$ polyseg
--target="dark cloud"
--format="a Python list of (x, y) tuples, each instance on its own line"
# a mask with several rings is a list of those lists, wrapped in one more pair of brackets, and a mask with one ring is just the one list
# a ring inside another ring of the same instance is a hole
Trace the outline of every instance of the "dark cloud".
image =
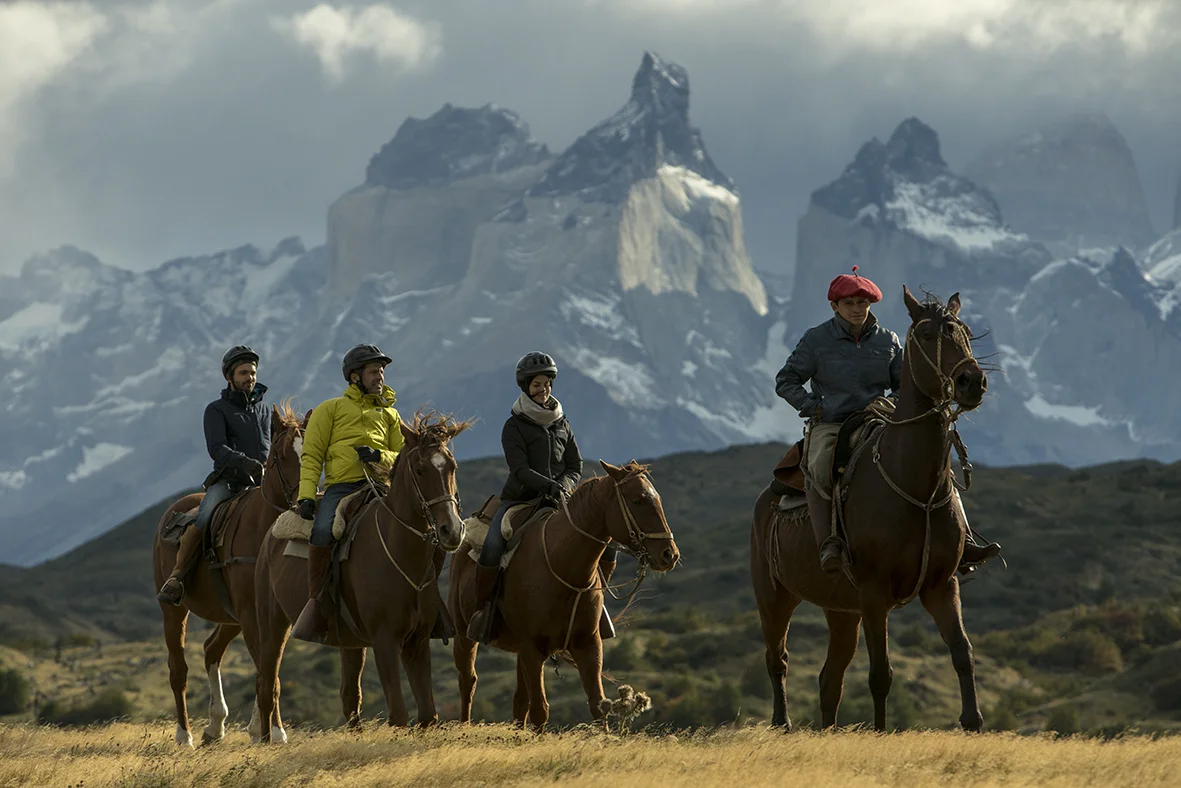
[[(273, 21), (313, 9), (284, 0), (243, 0), (187, 5), (175, 3), (97, 4), (110, 23), (89, 49), (8, 104), (18, 133), (7, 136), (12, 167), (0, 170), (0, 266), (11, 272), (32, 251), (67, 242), (93, 250), (108, 262), (139, 268), (176, 256), (299, 234), (313, 244), (323, 240), (325, 209), (335, 197), (361, 180), (367, 160), (408, 115), (427, 116), (447, 101), (464, 106), (495, 102), (521, 112), (537, 137), (558, 150), (624, 102), (642, 51), (649, 48), (689, 69), (693, 115), (717, 164), (735, 179), (742, 194), (749, 247), (758, 267), (781, 270), (794, 259), (794, 227), (813, 190), (835, 177), (869, 136), (885, 137), (904, 118), (915, 114), (939, 130), (949, 163), (960, 166), (987, 145), (1076, 109), (1100, 109), (1111, 115), (1134, 149), (1158, 230), (1165, 227), (1181, 162), (1178, 122), (1181, 117), (1180, 49), (1166, 35), (1181, 28), (1171, 6), (1149, 3), (1074, 3), (1070, 21), (1055, 4), (968, 0), (953, 14), (946, 3), (899, 0), (901, 20), (880, 21), (869, 0), (812, 4), (764, 1), (642, 0), (555, 3), (551, 0), (397, 2), (397, 11), (437, 32), (440, 52), (415, 64), (380, 51), (359, 33), (356, 50), (342, 49), (340, 81), (327, 76), (315, 52)], [(327, 25), (320, 35), (354, 35)]]

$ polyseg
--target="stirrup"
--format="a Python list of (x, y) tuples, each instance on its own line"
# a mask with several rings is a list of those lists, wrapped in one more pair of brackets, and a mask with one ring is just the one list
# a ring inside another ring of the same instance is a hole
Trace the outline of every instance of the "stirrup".
[(830, 537), (821, 545), (820, 552), (820, 560), (822, 571), (828, 574), (832, 574), (840, 571), (844, 563), (845, 554), (844, 545), (837, 539)]
[[(185, 592), (183, 581), (178, 579), (170, 576), (161, 587), (157, 595), (158, 601), (176, 606), (180, 606)], [(165, 592), (171, 583), (179, 587), (179, 592), (174, 596)]]

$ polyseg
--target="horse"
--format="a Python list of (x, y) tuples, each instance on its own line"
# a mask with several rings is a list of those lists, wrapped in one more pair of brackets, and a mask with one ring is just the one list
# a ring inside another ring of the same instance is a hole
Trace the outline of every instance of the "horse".
[[(517, 686), (513, 701), (513, 719), (523, 729), (527, 717), (534, 730), (542, 733), (550, 715), (543, 678), (544, 660), (559, 652), (567, 652), (577, 666), (593, 720), (603, 722), (611, 702), (604, 700), (602, 681), (602, 643), (598, 626), (603, 604), (602, 586), (597, 581), (597, 567), (604, 548), (614, 540), (636, 556), (642, 567), (650, 564), (658, 572), (674, 569), (681, 558), (647, 467), (634, 462), (620, 468), (599, 460), (607, 476), (597, 476), (580, 483), (564, 508), (538, 523), (528, 524), (502, 577), (502, 624), (491, 643), (499, 649), (517, 653)], [(465, 550), (452, 555), (448, 604), (457, 628), (452, 652), (459, 675), (461, 722), (470, 723), (477, 676), (474, 665), (479, 644), (466, 636), (467, 626), (476, 611), (475, 562)]]
[[(167, 647), (170, 685), (175, 699), (177, 725), (175, 739), (178, 745), (193, 747), (186, 701), (188, 668), (184, 652), (187, 622), (190, 613), (216, 625), (204, 644), (204, 664), (209, 683), (209, 722), (202, 734), (203, 745), (223, 739), (228, 711), (221, 683), (220, 664), (229, 644), (241, 632), (254, 659), (254, 561), (265, 534), (279, 514), (294, 504), (299, 477), (299, 466), (304, 432), (311, 410), (301, 420), (287, 402), (282, 408), (272, 407), (272, 439), (261, 486), (249, 488), (236, 498), (220, 506), (209, 529), (223, 529), (223, 546), (216, 552), (217, 566), (202, 558), (190, 573), (180, 607), (160, 602), (165, 643)], [(176, 545), (161, 538), (166, 526), (176, 513), (193, 514), (205, 493), (194, 493), (177, 500), (165, 511), (156, 530), (153, 546), (154, 587), (159, 588), (174, 568), (177, 551)], [(272, 722), (276, 736), (285, 736), (277, 709)], [(252, 736), (261, 724), (256, 706), (251, 722)]]
[(919, 598), (937, 625), (958, 677), (962, 704), (960, 723), (967, 732), (980, 732), (983, 723), (976, 692), (972, 646), (963, 626), (957, 572), (968, 528), (957, 498), (949, 453), (954, 442), (967, 474), (971, 473), (955, 424), (960, 412), (979, 408), (987, 388), (986, 374), (972, 354), (970, 329), (959, 319), (961, 304), (958, 292), (944, 305), (932, 294), (920, 303), (904, 284), (903, 298), (912, 322), (906, 336), (902, 378), (895, 411), (865, 447), (860, 464), (846, 471), (843, 482), (848, 489), (843, 518), (850, 558), (842, 575), (822, 572), (816, 542), (808, 519), (827, 511), (815, 487), (808, 491), (808, 506), (794, 509), (804, 516), (776, 511), (770, 487), (762, 492), (754, 507), (751, 535), (751, 567), (773, 697), (772, 725), (791, 730), (785, 687), (788, 657), (786, 638), (793, 611), (804, 599), (824, 609), (829, 631), (827, 657), (819, 678), (822, 728), (835, 727), (845, 673), (858, 647), (859, 625), (864, 627), (870, 662), (868, 682), (873, 701), (875, 730), (885, 731), (887, 698), (892, 684), (887, 628), (889, 611)]
[[(327, 644), (339, 648), (342, 661), (341, 699), (346, 723), (353, 728), (359, 727), (361, 703), (360, 677), (367, 647), (372, 647), (388, 710), (387, 724), (406, 727), (409, 721), (400, 681), (403, 662), (416, 703), (420, 726), (438, 722), (432, 689), (429, 642), (441, 600), (437, 585), (445, 551), (457, 550), (464, 535), (455, 476), (457, 464), (449, 448), (450, 441), (470, 427), (472, 422), (416, 414), (413, 425), (401, 424), (405, 444), (389, 472), (389, 491), (360, 508), (348, 527), (354, 530), (347, 561), (339, 563), (338, 606)], [(255, 576), (260, 652), (256, 701), (262, 714), (278, 708), (279, 692), (278, 672), (289, 633), (309, 597), (305, 560), (284, 554), (287, 542), (268, 533), (262, 546)]]

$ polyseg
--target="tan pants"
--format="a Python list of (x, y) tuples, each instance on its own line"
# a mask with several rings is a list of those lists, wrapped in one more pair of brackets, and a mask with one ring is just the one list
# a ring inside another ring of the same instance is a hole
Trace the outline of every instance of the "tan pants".
[(837, 439), (842, 425), (838, 423), (833, 424), (821, 423), (811, 425), (806, 443), (806, 458), (807, 474), (811, 482), (825, 492), (830, 494), (832, 486), (832, 467)]

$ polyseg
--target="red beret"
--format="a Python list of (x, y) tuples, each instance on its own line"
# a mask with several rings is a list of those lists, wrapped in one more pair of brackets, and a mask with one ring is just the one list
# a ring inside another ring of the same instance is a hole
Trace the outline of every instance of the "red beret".
[(882, 299), (882, 292), (872, 281), (857, 274), (858, 266), (854, 265), (852, 275), (842, 274), (833, 279), (828, 289), (828, 300), (834, 302), (845, 298), (864, 297), (875, 303)]

